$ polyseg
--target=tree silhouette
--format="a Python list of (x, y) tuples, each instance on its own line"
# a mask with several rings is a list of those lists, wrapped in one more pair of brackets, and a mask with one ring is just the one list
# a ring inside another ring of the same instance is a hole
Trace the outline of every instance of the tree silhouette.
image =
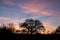
[(37, 29), (44, 31), (45, 31), (45, 29), (42, 23), (38, 20), (33, 20), (32, 18), (30, 19), (26, 19), (24, 23), (20, 24), (22, 25), (20, 26), (28, 29), (28, 32), (32, 33), (30, 34), (37, 33), (38, 33), (38, 30)]
[(57, 30), (56, 28), (55, 34), (60, 34), (60, 26), (58, 26)]
[(3, 29), (2, 27), (0, 30), (4, 31), (2, 30), (7, 31), (12, 31), (10, 32), (14, 31), (12, 29), (14, 24), (13, 23), (10, 23), (6, 24), (2, 24)]

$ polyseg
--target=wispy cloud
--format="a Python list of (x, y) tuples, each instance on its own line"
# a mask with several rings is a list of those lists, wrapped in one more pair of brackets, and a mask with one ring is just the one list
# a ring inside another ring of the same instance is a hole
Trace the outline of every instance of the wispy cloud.
[[(0, 20), (4, 20), (8, 22), (18, 23), (19, 21), (21, 23), (25, 21), (27, 18), (17, 19), (8, 18), (4, 17), (0, 17)], [(35, 16), (31, 17), (29, 18), (38, 18)]]
[[(24, 13), (37, 14), (40, 16), (43, 15), (41, 16), (49, 15), (53, 15), (54, 16), (55, 15), (60, 15), (60, 12), (56, 11), (56, 8), (54, 9), (56, 2), (54, 1), (42, 0), (25, 0), (27, 1), (21, 0), (4, 0), (5, 3), (11, 5), (13, 5), (19, 7), (22, 11)], [(57, 8), (57, 10), (58, 10), (58, 9)], [(57, 14), (57, 13), (58, 13), (59, 14)]]
[(15, 23), (19, 22), (23, 22), (23, 19), (17, 20), (19, 19), (12, 19), (10, 18), (0, 17), (0, 20), (6, 20), (8, 23), (9, 21)]
[(42, 10), (46, 8), (46, 10), (48, 6), (49, 7), (48, 5), (50, 4), (44, 3), (37, 4), (31, 3), (27, 3), (22, 6), (20, 5), (21, 6), (17, 5), (22, 8), (23, 12), (27, 13), (31, 13), (36, 14), (34, 13), (38, 14), (49, 15), (51, 15), (48, 11)]

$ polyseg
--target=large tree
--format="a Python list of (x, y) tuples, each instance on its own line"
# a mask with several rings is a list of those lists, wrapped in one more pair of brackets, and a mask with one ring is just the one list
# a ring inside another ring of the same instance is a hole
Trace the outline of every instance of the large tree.
[(32, 33), (30, 34), (37, 33), (38, 33), (37, 29), (39, 29), (43, 31), (45, 30), (45, 29), (42, 23), (38, 20), (33, 20), (32, 18), (30, 19), (26, 19), (24, 23), (20, 24), (22, 25), (20, 26), (28, 29), (28, 32)]

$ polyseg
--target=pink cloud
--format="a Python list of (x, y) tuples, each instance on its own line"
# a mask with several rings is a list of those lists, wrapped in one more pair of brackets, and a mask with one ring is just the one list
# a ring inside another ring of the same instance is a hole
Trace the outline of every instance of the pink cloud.
[(23, 22), (23, 19), (19, 20), (18, 19), (14, 19), (2, 17), (0, 17), (0, 20), (6, 20), (7, 22), (11, 22), (15, 23), (19, 22)]
[(27, 13), (31, 13), (36, 14), (34, 13), (38, 14), (36, 13), (46, 15), (52, 15), (48, 13), (48, 12), (40, 10), (36, 8), (31, 7), (33, 8), (27, 7), (23, 7), (22, 11), (23, 9), (23, 12)]
[(57, 11), (54, 11), (53, 9), (43, 10), (51, 7), (52, 7), (54, 3), (52, 2), (43, 2), (45, 1), (40, 2), (39, 0), (33, 0), (26, 2), (22, 2), (14, 3), (13, 0), (4, 0), (5, 3), (10, 5), (14, 5), (20, 8), (21, 8), (22, 12), (27, 13), (29, 13), (41, 15), (43, 16), (44, 15), (56, 15)]
[(33, 1), (33, 3), (25, 3), (21, 5), (19, 3), (17, 6), (23, 9), (21, 10), (25, 13), (31, 13), (36, 14), (49, 15), (53, 15), (51, 14), (47, 11), (42, 9), (46, 9), (51, 6), (52, 6), (51, 3), (36, 3), (36, 5)]

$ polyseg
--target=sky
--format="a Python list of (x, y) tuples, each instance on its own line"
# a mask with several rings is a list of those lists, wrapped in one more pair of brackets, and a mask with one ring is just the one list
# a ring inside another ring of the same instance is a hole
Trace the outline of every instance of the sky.
[[(43, 24), (44, 26), (48, 27), (56, 27), (60, 26), (60, 0), (0, 0), (0, 23), (7, 23), (10, 22), (17, 23), (21, 22), (19, 23), (24, 22), (25, 19), (30, 18), (36, 19), (40, 20)], [(50, 29), (51, 29), (52, 28), (50, 28)]]

